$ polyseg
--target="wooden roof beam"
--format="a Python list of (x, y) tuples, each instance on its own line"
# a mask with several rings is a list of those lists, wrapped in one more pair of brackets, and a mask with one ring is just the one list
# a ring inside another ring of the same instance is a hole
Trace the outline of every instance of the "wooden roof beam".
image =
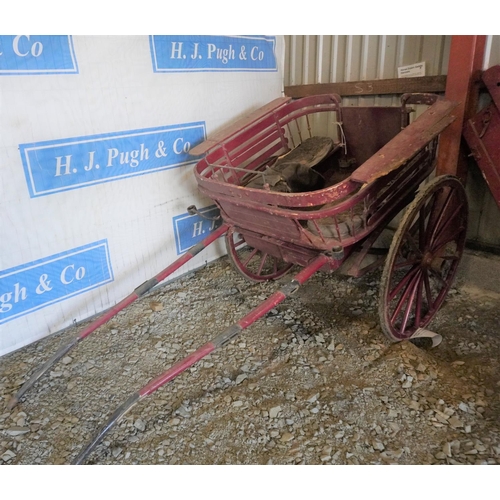
[(446, 75), (433, 76), (372, 80), (349, 82), (327, 83), (287, 86), (283, 89), (286, 96), (294, 98), (298, 98), (315, 95), (334, 93), (343, 97), (352, 96), (386, 95), (390, 94), (419, 93), (432, 93), (445, 92), (447, 79)]

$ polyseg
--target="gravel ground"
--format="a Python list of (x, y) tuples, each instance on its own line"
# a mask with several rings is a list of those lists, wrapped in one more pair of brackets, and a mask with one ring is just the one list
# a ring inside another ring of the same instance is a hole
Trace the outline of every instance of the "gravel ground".
[[(357, 279), (318, 273), (290, 298), (246, 330), (225, 348), (215, 352), (137, 405), (116, 426), (89, 457), (88, 464), (500, 464), (500, 378), (499, 297), (457, 285), (430, 327), (443, 336), (443, 344), (429, 351), (407, 342), (391, 344), (379, 329), (377, 312), (379, 272)], [(234, 273), (225, 257), (144, 296), (76, 347), (44, 376), (11, 412), (5, 409), (7, 401), (33, 370), (80, 330), (74, 327), (3, 357), (0, 362), (0, 464), (69, 464), (111, 414), (127, 397), (175, 362), (220, 333), (279, 287), (279, 283), (253, 284)]]

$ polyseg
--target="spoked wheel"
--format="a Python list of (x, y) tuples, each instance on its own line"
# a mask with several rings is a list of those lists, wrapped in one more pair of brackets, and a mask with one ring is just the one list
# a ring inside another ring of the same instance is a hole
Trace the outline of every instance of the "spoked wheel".
[(281, 259), (251, 247), (246, 242), (243, 236), (232, 228), (229, 228), (225, 235), (225, 239), (227, 252), (234, 267), (239, 272), (246, 278), (255, 282), (260, 282), (278, 279), (287, 273), (291, 268), (293, 264), (286, 263)]
[(436, 314), (451, 286), (464, 250), (466, 234), (468, 210), (467, 198), (463, 186), (455, 176), (439, 176), (424, 187), (409, 206), (395, 234), (386, 260), (381, 283), (379, 309), (381, 326), (385, 334), (393, 341), (399, 341), (410, 338), (420, 328), (425, 328)]

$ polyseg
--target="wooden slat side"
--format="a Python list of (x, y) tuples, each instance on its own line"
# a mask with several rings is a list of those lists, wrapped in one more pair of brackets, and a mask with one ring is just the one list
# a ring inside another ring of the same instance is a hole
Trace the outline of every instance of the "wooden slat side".
[(274, 100), (255, 111), (244, 117), (218, 132), (202, 143), (199, 144), (190, 150), (190, 155), (197, 156), (203, 154), (246, 127), (257, 121), (271, 112), (277, 109), (290, 101), (292, 97), (281, 97)]

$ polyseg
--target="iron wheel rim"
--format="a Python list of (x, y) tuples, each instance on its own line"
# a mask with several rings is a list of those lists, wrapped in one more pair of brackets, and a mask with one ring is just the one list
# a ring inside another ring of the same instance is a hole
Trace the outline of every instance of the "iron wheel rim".
[(256, 282), (262, 282), (279, 279), (290, 271), (293, 264), (287, 263), (281, 259), (261, 251), (250, 246), (245, 241), (244, 236), (233, 228), (229, 228), (225, 235), (226, 249), (231, 262), (234, 268), (247, 279)]
[(425, 328), (433, 319), (444, 301), (453, 281), (464, 250), (467, 227), (468, 204), (464, 188), (455, 176), (439, 176), (424, 187), (409, 206), (396, 232), (387, 257), (382, 277), (380, 293), (379, 312), (381, 326), (385, 334), (393, 341), (400, 341), (411, 338), (419, 328)]

